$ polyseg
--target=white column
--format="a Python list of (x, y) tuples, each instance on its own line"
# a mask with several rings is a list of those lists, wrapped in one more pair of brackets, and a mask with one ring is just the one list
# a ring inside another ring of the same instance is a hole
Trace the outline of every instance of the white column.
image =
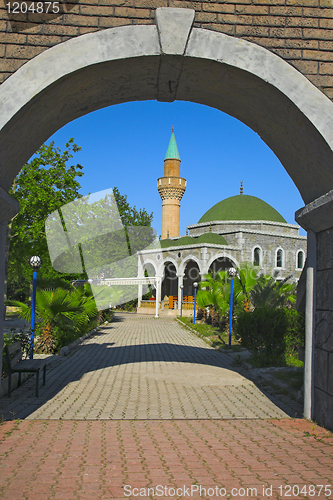
[(142, 284), (139, 284), (138, 287), (138, 307), (142, 306), (141, 305), (142, 295), (142, 288), (143, 288)]
[(307, 257), (306, 280), (306, 293), (305, 316), (305, 352), (304, 375), (304, 417), (310, 420), (313, 418), (314, 402), (314, 376), (313, 372), (314, 366), (314, 346), (316, 299), (316, 233), (311, 230), (307, 230)]
[(181, 288), (180, 288), (183, 284), (183, 282), (184, 274), (180, 274), (182, 275), (177, 275), (178, 279), (178, 308), (180, 311), (181, 307)]
[(156, 289), (156, 308), (155, 317), (158, 318), (158, 313), (159, 305), (161, 294), (161, 278), (159, 277), (158, 276), (155, 283)]

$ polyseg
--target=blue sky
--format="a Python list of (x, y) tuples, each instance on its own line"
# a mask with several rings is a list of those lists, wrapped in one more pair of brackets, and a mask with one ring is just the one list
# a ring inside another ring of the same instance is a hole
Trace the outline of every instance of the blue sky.
[(115, 187), (128, 196), (129, 203), (154, 214), (153, 227), (161, 234), (161, 200), (157, 190), (157, 178), (163, 176), (164, 159), (173, 126), (181, 159), (181, 176), (187, 178), (187, 188), (181, 203), (180, 234), (184, 236), (187, 225), (196, 223), (211, 206), (225, 198), (239, 194), (241, 180), (244, 184), (244, 193), (261, 198), (278, 210), (288, 223), (294, 223), (294, 212), (304, 204), (298, 190), (281, 164), (274, 154), (255, 132), (237, 120), (213, 108), (188, 102), (160, 103), (156, 101), (148, 101), (119, 104), (91, 113), (68, 124), (58, 131), (49, 139), (62, 149), (71, 136), (83, 150), (74, 155), (73, 163), (80, 163), (83, 167), (84, 176), (80, 179), (82, 195)]

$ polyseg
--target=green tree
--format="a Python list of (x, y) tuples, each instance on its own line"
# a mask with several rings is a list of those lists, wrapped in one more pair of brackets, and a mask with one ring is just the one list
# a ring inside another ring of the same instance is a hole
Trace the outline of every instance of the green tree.
[(276, 281), (277, 273), (273, 277), (271, 276), (263, 275), (259, 277), (255, 285), (250, 292), (250, 298), (251, 304), (254, 309), (258, 308), (269, 307), (274, 309), (280, 307), (294, 307), (296, 302), (296, 284), (286, 283), (291, 277), (291, 275), (280, 281)]
[(83, 175), (81, 164), (66, 166), (74, 154), (82, 149), (71, 138), (65, 145), (64, 152), (52, 142), (48, 145), (43, 144), (32, 159), (26, 164), (16, 178), (10, 191), (11, 195), (20, 202), (20, 212), (11, 222), (8, 226), (7, 237), (7, 257), (8, 297), (15, 299), (25, 300), (29, 294), (31, 275), (31, 268), (29, 264), (29, 258), (33, 255), (39, 255), (42, 260), (42, 267), (39, 273), (39, 283), (46, 282), (56, 285), (62, 284), (64, 280), (78, 278), (79, 276), (62, 275), (53, 270), (49, 256), (45, 234), (45, 220), (48, 215), (65, 204), (79, 197), (80, 184), (77, 179)]
[(141, 209), (137, 210), (135, 206), (131, 207), (127, 201), (127, 195), (121, 195), (117, 187), (113, 188), (113, 192), (118, 208), (120, 217), (123, 225), (126, 226), (146, 226), (150, 227), (153, 219), (153, 213), (149, 214), (147, 212), (145, 209)]

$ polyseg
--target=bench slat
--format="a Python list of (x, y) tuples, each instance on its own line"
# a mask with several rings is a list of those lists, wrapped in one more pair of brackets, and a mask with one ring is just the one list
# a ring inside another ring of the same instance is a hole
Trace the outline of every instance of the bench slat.
[(22, 352), (20, 349), (10, 361), (10, 368), (12, 371), (14, 367), (15, 369), (15, 365), (22, 359)]
[(15, 342), (15, 343), (8, 346), (6, 346), (6, 350), (7, 350), (9, 355), (18, 350), (21, 349), (21, 345), (20, 341)]
[(34, 360), (26, 359), (28, 360), (24, 360), (20, 361), (16, 366), (12, 368), (12, 371), (16, 372), (36, 372), (38, 371), (46, 365), (46, 361), (44, 360), (40, 360), (38, 359)]

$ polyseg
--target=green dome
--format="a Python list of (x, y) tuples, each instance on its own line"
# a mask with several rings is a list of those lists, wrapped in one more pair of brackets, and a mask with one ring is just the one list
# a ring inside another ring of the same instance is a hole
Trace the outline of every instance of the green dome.
[(176, 240), (166, 239), (160, 241), (161, 247), (161, 248), (165, 248), (173, 246), (179, 246), (195, 244), (198, 240), (190, 236), (185, 236)]
[(227, 243), (223, 236), (213, 233), (207, 233), (198, 237), (184, 236), (176, 240), (169, 239), (165, 239), (160, 241), (161, 248), (166, 248), (174, 246), (182, 246), (203, 243), (207, 243), (223, 245), (227, 245)]
[(227, 245), (227, 242), (223, 236), (218, 234), (209, 232), (201, 235), (195, 240), (199, 243), (206, 243), (223, 245)]
[(209, 209), (201, 218), (198, 223), (217, 221), (242, 220), (253, 221), (259, 220), (277, 222), (286, 223), (285, 219), (272, 207), (262, 200), (256, 197), (248, 195), (237, 195), (221, 201)]

